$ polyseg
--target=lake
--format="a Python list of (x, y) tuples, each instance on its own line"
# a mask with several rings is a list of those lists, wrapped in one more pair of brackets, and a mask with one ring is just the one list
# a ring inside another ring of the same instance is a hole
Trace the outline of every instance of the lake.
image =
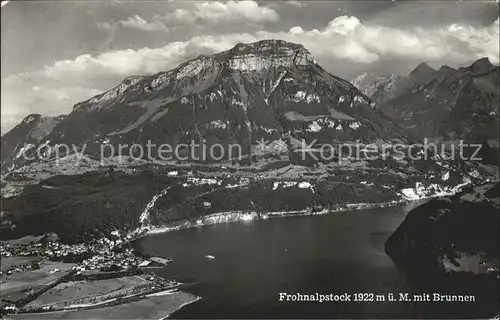
[[(406, 279), (405, 274), (396, 267), (384, 251), (384, 243), (416, 204), (408, 206), (331, 213), (318, 216), (298, 216), (213, 225), (160, 234), (149, 235), (136, 241), (133, 246), (140, 252), (150, 255), (173, 258), (172, 262), (166, 267), (152, 269), (160, 276), (186, 283), (186, 290), (202, 297), (199, 301), (180, 310), (172, 315), (173, 318), (386, 318), (455, 317), (464, 316), (463, 303), (459, 306), (455, 304), (419, 303), (381, 301), (375, 302), (291, 302), (279, 301), (279, 293), (323, 294), (362, 293), (384, 294), (393, 293), (399, 298), (399, 293), (418, 293), (418, 289)], [(207, 259), (206, 255), (212, 255), (216, 259)]]

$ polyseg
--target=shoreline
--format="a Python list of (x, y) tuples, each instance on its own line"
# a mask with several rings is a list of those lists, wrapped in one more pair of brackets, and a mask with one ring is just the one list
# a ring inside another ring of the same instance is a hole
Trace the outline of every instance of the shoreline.
[[(141, 226), (126, 233), (130, 238), (122, 244), (133, 242), (148, 235), (181, 230), (195, 227), (199, 227), (222, 223), (247, 221), (256, 220), (263, 220), (274, 217), (282, 217), (316, 215), (339, 212), (399, 206), (417, 202), (446, 196), (450, 196), (459, 192), (466, 186), (471, 184), (470, 180), (464, 179), (462, 182), (452, 187), (445, 187), (432, 184), (426, 187), (417, 182), (413, 188), (409, 188), (401, 189), (399, 193), (400, 199), (385, 202), (369, 203), (347, 203), (340, 205), (335, 205), (336, 208), (324, 208), (319, 206), (320, 210), (315, 212), (315, 208), (309, 207), (301, 210), (262, 212), (241, 210), (218, 212), (192, 219), (175, 221), (162, 226), (154, 226), (142, 225), (147, 218), (147, 214), (141, 213), (140, 220)], [(165, 193), (169, 187), (153, 197), (144, 211), (149, 211), (154, 205), (157, 198)]]
[(393, 201), (377, 203), (367, 203), (347, 204), (337, 209), (322, 209), (316, 212), (311, 208), (301, 210), (281, 211), (264, 212), (248, 211), (229, 211), (214, 213), (201, 217), (195, 221), (186, 220), (186, 221), (171, 223), (173, 224), (160, 227), (144, 227), (140, 232), (147, 230), (145, 234), (131, 239), (127, 242), (132, 242), (147, 236), (151, 235), (183, 230), (191, 228), (195, 228), (218, 224), (227, 223), (261, 220), (265, 220), (273, 218), (309, 216), (352, 211), (403, 206), (422, 201), (431, 199), (436, 197), (427, 197), (429, 198), (415, 199), (393, 200)]
[[(195, 300), (188, 302), (186, 302), (182, 304), (174, 311), (169, 314), (163, 318), (158, 319), (160, 320), (170, 319), (170, 316), (174, 314), (183, 308), (198, 301), (202, 299), (202, 297), (194, 295), (196, 297)], [(192, 295), (194, 294), (187, 292)]]

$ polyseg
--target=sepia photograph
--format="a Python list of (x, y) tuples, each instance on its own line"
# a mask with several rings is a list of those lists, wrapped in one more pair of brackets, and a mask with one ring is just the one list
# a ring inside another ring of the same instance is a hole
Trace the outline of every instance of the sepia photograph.
[(111, 319), (497, 319), (500, 315), (500, 60), (499, 1), (413, 1), (395, 0), (331, 1), (90, 0), (1, 0), (0, 318), (8, 320)]

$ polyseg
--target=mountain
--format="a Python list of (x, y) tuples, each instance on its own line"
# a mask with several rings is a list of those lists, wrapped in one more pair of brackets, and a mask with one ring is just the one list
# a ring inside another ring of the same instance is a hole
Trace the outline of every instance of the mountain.
[(373, 73), (363, 73), (355, 77), (351, 82), (352, 84), (378, 105), (379, 104), (393, 98), (393, 97), (397, 95), (400, 90), (401, 86), (400, 82), (406, 79), (395, 74), (384, 76), (378, 76)]
[(419, 85), (414, 86), (411, 90), (386, 102), (381, 105), (381, 110), (389, 117), (402, 125), (412, 137), (419, 139), (427, 138), (434, 139), (444, 142), (456, 142), (463, 139), (468, 143), (478, 143), (483, 145), (481, 155), (487, 163), (498, 163), (499, 129), (499, 67), (491, 64), (487, 58), (476, 61), (470, 67), (463, 67), (456, 70), (448, 66), (444, 66), (430, 75), (430, 67), (421, 65), (410, 74), (409, 78), (419, 79)]
[(419, 86), (423, 85), (435, 74), (436, 70), (430, 67), (427, 63), (423, 62), (416, 67), (416, 68), (412, 70), (408, 76), (414, 86)]
[(369, 97), (375, 102), (379, 105), (398, 96), (399, 96), (408, 91), (412, 86), (412, 81), (408, 78), (396, 74), (392, 74), (384, 77), (380, 77), (364, 90), (363, 93)]
[(353, 85), (362, 91), (366, 96), (370, 97), (373, 101), (379, 105), (384, 103), (394, 98), (409, 92), (413, 89), (423, 85), (436, 74), (436, 70), (430, 67), (426, 62), (421, 63), (406, 76), (402, 76), (397, 74), (393, 74), (382, 76), (377, 76), (372, 73), (364, 73), (358, 76), (352, 81)]
[[(302, 45), (276, 40), (266, 40), (248, 44), (239, 44), (227, 51), (207, 56), (200, 56), (180, 65), (174, 69), (149, 76), (133, 76), (125, 79), (117, 86), (101, 94), (75, 105), (72, 112), (60, 122), (56, 123), (47, 135), (34, 141), (19, 141), (17, 135), (10, 133), (1, 138), (12, 146), (10, 154), (18, 152), (29, 143), (39, 146), (45, 144), (52, 146), (62, 144), (84, 146), (87, 153), (97, 155), (102, 142), (116, 146), (137, 143), (145, 145), (150, 139), (153, 144), (167, 144), (175, 146), (192, 141), (205, 141), (208, 146), (218, 143), (226, 147), (236, 142), (242, 145), (244, 155), (251, 156), (252, 145), (261, 139), (272, 141), (291, 135), (313, 141), (354, 141), (358, 139), (367, 142), (379, 140), (387, 141), (394, 138), (404, 139), (399, 128), (390, 121), (378, 110), (373, 108), (372, 101), (348, 82), (325, 71)], [(15, 159), (5, 158), (2, 163), (2, 168), (20, 167)]]
[(21, 154), (31, 147), (29, 145), (36, 145), (41, 146), (43, 141), (50, 135), (54, 128), (66, 118), (64, 115), (55, 117), (45, 117), (39, 114), (31, 114), (24, 118), (22, 122), (1, 137), (1, 168), (2, 172), (14, 169), (13, 164), (16, 163), (18, 167), (26, 163)]
[[(420, 64), (406, 76), (402, 76), (394, 74), (382, 77), (368, 76), (364, 74), (358, 77), (354, 81), (364, 93), (381, 108), (382, 112), (397, 123), (401, 125), (413, 140), (421, 140), (425, 138), (451, 144), (463, 140), (470, 143), (483, 145), (479, 156), (484, 159), (485, 163), (496, 164), (499, 158), (498, 147), (499, 143), (498, 132), (499, 67), (494, 65), (486, 58), (481, 58), (468, 67), (456, 69), (444, 64), (437, 71), (424, 62)], [(371, 84), (366, 83), (368, 78), (374, 79)]]
[(369, 72), (371, 73), (363, 73), (357, 76), (353, 79), (351, 81), (352, 84), (361, 91), (363, 92), (369, 87), (376, 81), (382, 77), (378, 76), (373, 73)]
[(385, 251), (401, 269), (405, 271), (410, 278), (414, 278), (430, 292), (438, 290), (456, 293), (460, 292), (475, 293), (476, 299), (484, 305), (495, 306), (495, 310), (491, 310), (491, 317), (498, 313), (498, 289), (500, 248), (499, 243), (498, 223), (500, 222), (500, 184), (489, 183), (467, 188), (452, 196), (432, 200), (410, 211), (403, 222), (394, 233), (390, 236), (385, 244)]

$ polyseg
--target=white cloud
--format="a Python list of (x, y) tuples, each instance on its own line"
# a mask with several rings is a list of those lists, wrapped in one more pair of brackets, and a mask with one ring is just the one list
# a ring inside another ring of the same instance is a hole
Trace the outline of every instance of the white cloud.
[(148, 22), (142, 18), (138, 15), (133, 15), (135, 16), (130, 17), (126, 20), (118, 22), (119, 24), (125, 28), (137, 29), (138, 30), (150, 32), (159, 31), (168, 32), (169, 30), (167, 26), (161, 21), (157, 19), (154, 19), (150, 22)]
[(325, 30), (325, 32), (331, 32), (340, 34), (346, 36), (357, 29), (357, 28), (361, 26), (361, 24), (360, 20), (355, 17), (351, 16), (339, 16), (330, 22), (328, 26)]
[(177, 9), (163, 18), (168, 22), (184, 24), (188, 24), (200, 21), (215, 24), (231, 22), (249, 22), (254, 23), (271, 22), (275, 22), (279, 20), (279, 15), (275, 10), (269, 7), (263, 7), (254, 1), (229, 1), (225, 3), (217, 1), (212, 2), (196, 3), (196, 7), (192, 10), (188, 11), (183, 9)]
[(292, 34), (300, 34), (304, 33), (304, 31), (302, 27), (300, 26), (296, 26), (294, 27), (293, 27), (288, 31)]
[(260, 31), (251, 33), (196, 36), (186, 41), (174, 42), (159, 48), (144, 48), (137, 50), (130, 49), (108, 52), (96, 55), (82, 55), (70, 60), (62, 60), (35, 72), (13, 75), (2, 80), (2, 131), (10, 129), (14, 123), (18, 122), (26, 115), (34, 112), (52, 115), (70, 112), (74, 104), (116, 85), (127, 76), (141, 74), (152, 74), (164, 70), (168, 70), (197, 55), (222, 51), (232, 47), (239, 42), (251, 42), (263, 39), (280, 39), (303, 44), (315, 57), (321, 63), (367, 65), (378, 61), (383, 57), (389, 59), (409, 59), (413, 61), (443, 61), (451, 65), (471, 62), (481, 57), (489, 57), (492, 62), (498, 64), (499, 60), (498, 37), (498, 19), (490, 26), (453, 25), (431, 29), (419, 28), (404, 30), (376, 25), (363, 24), (356, 17), (337, 17), (322, 29), (307, 30), (300, 26), (296, 26), (287, 31), (274, 32)]
[(283, 3), (299, 8), (305, 7), (306, 5), (306, 3), (304, 2), (293, 0), (288, 0)]
[(498, 18), (491, 26), (451, 25), (446, 27), (430, 28), (397, 29), (378, 25), (363, 24), (355, 17), (341, 16), (334, 19), (323, 30), (305, 30), (299, 26), (293, 27), (286, 33), (259, 33), (268, 37), (273, 36), (287, 40), (301, 43), (317, 57), (344, 59), (360, 63), (373, 63), (382, 57), (390, 59), (405, 58), (429, 62), (443, 60), (447, 60), (451, 63), (464, 63), (483, 57), (487, 57), (494, 63), (499, 64), (499, 52), (498, 41), (499, 37)]
[(154, 15), (147, 20), (138, 15), (129, 16), (126, 20), (121, 20), (114, 25), (107, 22), (97, 22), (98, 28), (105, 30), (111, 30), (116, 26), (148, 32), (169, 32), (169, 25), (189, 25), (197, 23), (203, 23), (212, 25), (230, 23), (241, 23), (243, 22), (252, 23), (275, 22), (279, 20), (279, 15), (273, 8), (260, 6), (256, 1), (235, 1), (221, 2), (215, 1), (213, 2), (196, 2), (192, 10), (181, 9), (177, 9), (164, 16)]

